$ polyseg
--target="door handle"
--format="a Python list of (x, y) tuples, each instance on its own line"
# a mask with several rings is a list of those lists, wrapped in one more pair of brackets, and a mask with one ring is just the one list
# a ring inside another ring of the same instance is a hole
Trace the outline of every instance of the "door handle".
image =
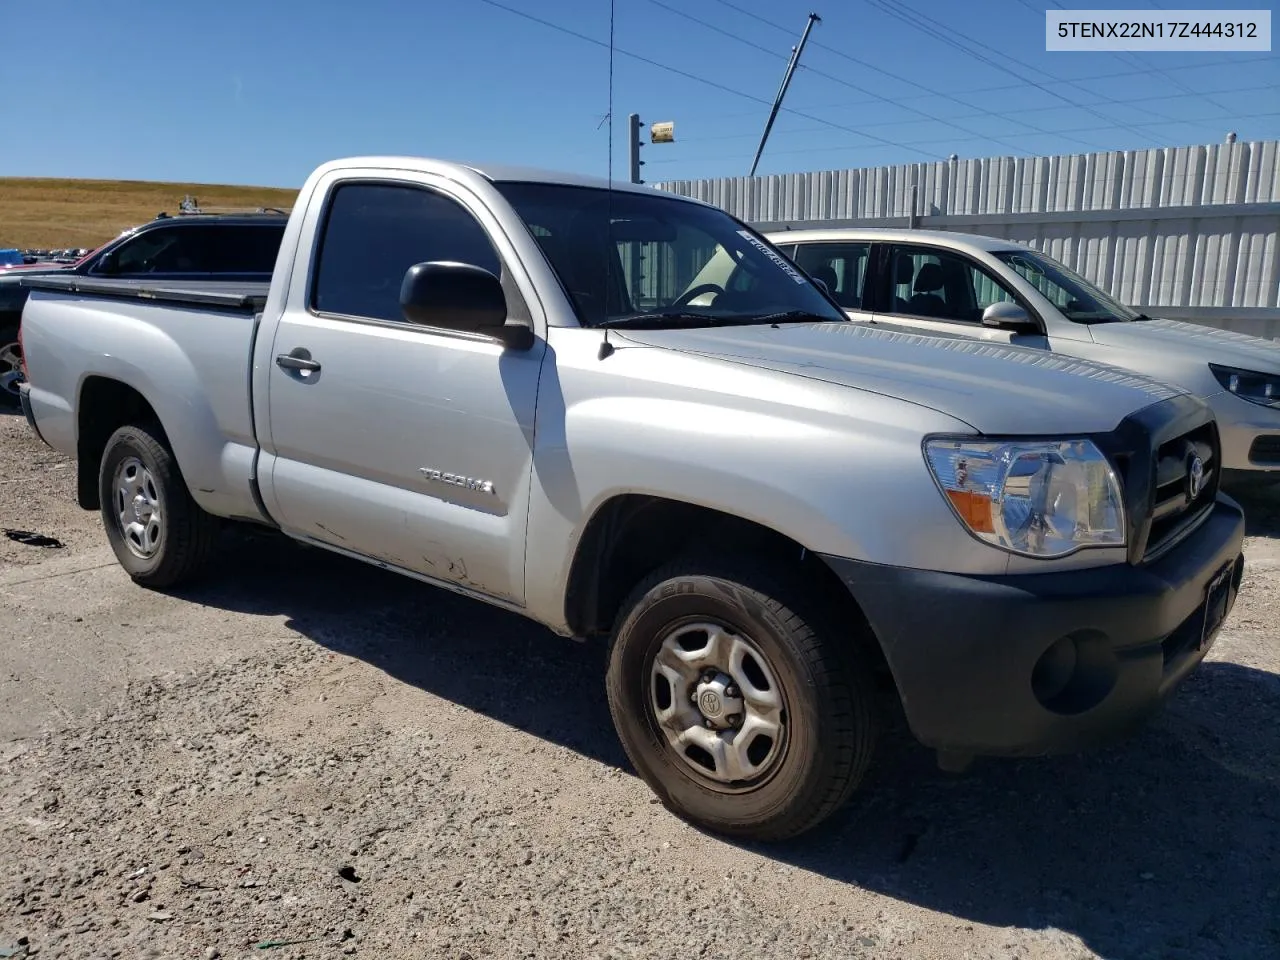
[(277, 355), (275, 359), (278, 366), (284, 369), (303, 373), (318, 372), (321, 368), (321, 364), (317, 361), (311, 359), (310, 352), (305, 348), (298, 347), (288, 353)]

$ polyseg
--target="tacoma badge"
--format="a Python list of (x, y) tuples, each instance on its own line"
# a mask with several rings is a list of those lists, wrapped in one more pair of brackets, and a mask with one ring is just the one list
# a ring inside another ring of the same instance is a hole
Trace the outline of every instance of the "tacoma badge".
[(424, 467), (418, 469), (427, 480), (444, 483), (487, 494), (495, 494), (494, 484), (490, 481), (477, 479)]

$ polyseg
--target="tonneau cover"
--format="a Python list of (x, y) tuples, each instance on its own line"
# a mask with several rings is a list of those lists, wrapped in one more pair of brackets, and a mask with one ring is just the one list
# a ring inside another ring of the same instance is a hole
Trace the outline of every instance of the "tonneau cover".
[(73, 276), (50, 274), (23, 278), (22, 286), (30, 288), (106, 297), (155, 300), (184, 305), (200, 306), (254, 313), (263, 309), (269, 290), (270, 283), (250, 283), (211, 280), (205, 281), (156, 281), (129, 279), (89, 278), (77, 275)]

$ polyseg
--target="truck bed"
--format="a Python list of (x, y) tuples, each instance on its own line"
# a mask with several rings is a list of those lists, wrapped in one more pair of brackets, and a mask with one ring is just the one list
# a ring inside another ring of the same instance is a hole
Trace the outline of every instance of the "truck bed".
[(250, 314), (259, 312), (264, 307), (270, 284), (221, 281), (176, 281), (158, 282), (130, 279), (88, 278), (77, 275), (60, 275), (52, 274), (23, 278), (22, 287), (113, 298), (160, 301), (177, 305), (210, 307), (223, 311), (238, 311)]
[(161, 420), (194, 498), (204, 509), (226, 516), (261, 519), (250, 485), (257, 446), (248, 384), (255, 332), (265, 300), (266, 285), (259, 283), (204, 281), (149, 282), (136, 280), (46, 276), (33, 281), (22, 315), (22, 334), (30, 384), (29, 400), (42, 417), (39, 430), (47, 443), (70, 456), (78, 456), (83, 415), (107, 401), (96, 392), (102, 384), (116, 384), (143, 397), (164, 398), (155, 415)]

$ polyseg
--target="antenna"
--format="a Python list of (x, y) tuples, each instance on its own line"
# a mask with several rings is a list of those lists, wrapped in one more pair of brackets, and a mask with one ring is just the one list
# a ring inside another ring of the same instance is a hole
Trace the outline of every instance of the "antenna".
[[(614, 133), (613, 129), (614, 103), (613, 93), (615, 12), (616, 0), (610, 0), (609, 39), (608, 108), (608, 151), (606, 223), (605, 251), (606, 261), (605, 289), (603, 301), (607, 318), (609, 291), (611, 287), (613, 262), (616, 256), (612, 239), (612, 199), (613, 149)], [(609, 340), (609, 329), (605, 326), (601, 344), (598, 351), (598, 360), (603, 360), (612, 354), (614, 349)]]

